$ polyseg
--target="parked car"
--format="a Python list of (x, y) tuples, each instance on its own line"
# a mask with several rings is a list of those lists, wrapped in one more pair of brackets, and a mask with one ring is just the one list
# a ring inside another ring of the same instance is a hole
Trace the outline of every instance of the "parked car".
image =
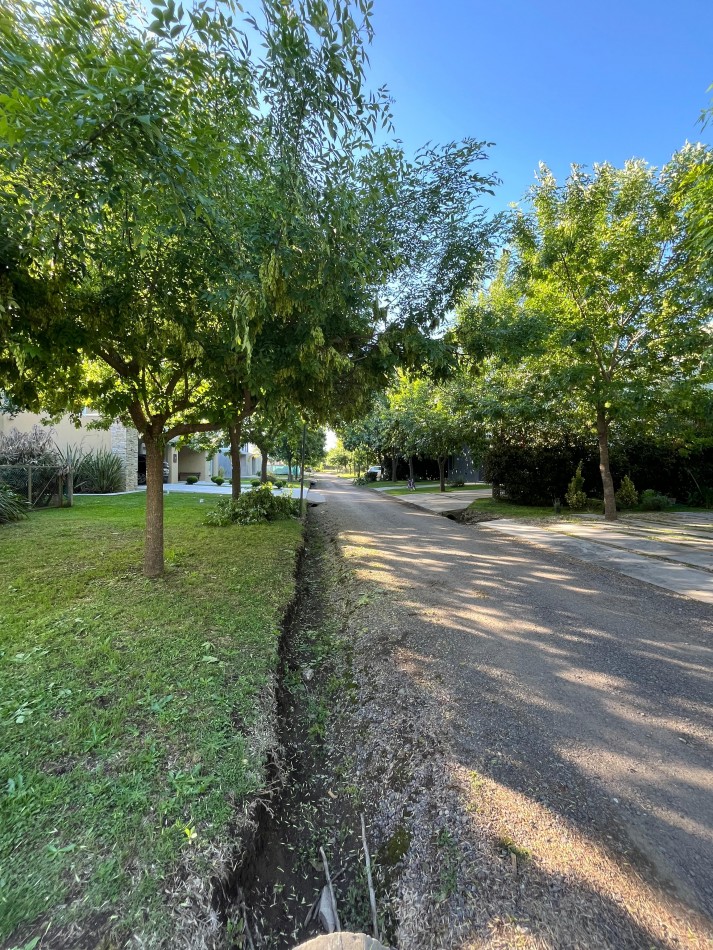
[[(146, 485), (146, 455), (139, 455), (138, 460), (138, 468), (137, 483), (140, 485)], [(163, 482), (167, 484), (169, 477), (170, 471), (168, 462), (163, 461)]]
[(374, 481), (382, 479), (382, 471), (381, 466), (375, 465), (367, 469), (366, 474), (366, 479), (369, 481)]

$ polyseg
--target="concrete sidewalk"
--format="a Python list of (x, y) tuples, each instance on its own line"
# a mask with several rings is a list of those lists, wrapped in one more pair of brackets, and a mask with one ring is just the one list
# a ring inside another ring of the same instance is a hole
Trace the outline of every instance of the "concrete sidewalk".
[(632, 539), (632, 549), (621, 547), (620, 541), (621, 533), (612, 530), (610, 534), (604, 526), (598, 531), (589, 531), (587, 537), (577, 535), (576, 526), (569, 522), (560, 522), (546, 526), (537, 526), (514, 520), (502, 519), (478, 524), (478, 528), (493, 533), (514, 537), (550, 551), (569, 556), (657, 586), (698, 601), (713, 605), (713, 572), (690, 566), (681, 560), (674, 559), (675, 553), (668, 546), (665, 557), (655, 552), (657, 548), (651, 547), (647, 553), (639, 553), (643, 540)]

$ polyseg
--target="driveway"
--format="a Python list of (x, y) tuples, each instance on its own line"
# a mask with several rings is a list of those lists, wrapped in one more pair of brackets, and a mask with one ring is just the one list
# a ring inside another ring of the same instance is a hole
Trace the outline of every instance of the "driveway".
[[(392, 599), (398, 609), (389, 615), (389, 641), (397, 645), (387, 661), (427, 693), (437, 694), (453, 757), (463, 767), (498, 789), (521, 833), (546, 851), (565, 825), (593, 851), (604, 848), (625, 884), (612, 884), (614, 871), (593, 870), (584, 853), (575, 870), (586, 883), (586, 893), (610, 893), (608, 908), (622, 919), (620, 904), (650, 908), (639, 912), (637, 937), (566, 944), (576, 946), (680, 946), (704, 946), (703, 942), (662, 942), (646, 924), (670, 900), (676, 902), (678, 921), (703, 915), (700, 933), (713, 933), (713, 801), (713, 611), (705, 605), (554, 551), (538, 548), (510, 536), (474, 529), (384, 496), (321, 478), (330, 528), (361, 579)], [(647, 896), (629, 900), (629, 888), (644, 880)], [(546, 836), (542, 816), (553, 824)]]

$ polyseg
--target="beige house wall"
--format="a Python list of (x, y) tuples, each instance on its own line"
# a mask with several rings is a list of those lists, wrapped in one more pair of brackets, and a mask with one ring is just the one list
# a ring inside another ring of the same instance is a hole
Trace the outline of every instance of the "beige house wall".
[[(106, 450), (118, 455), (124, 463), (125, 471), (124, 490), (134, 490), (137, 486), (138, 452), (138, 435), (135, 429), (126, 427), (116, 421), (109, 429), (89, 429), (90, 424), (99, 422), (101, 417), (98, 413), (84, 412), (78, 427), (67, 417), (63, 417), (57, 422), (46, 427), (52, 429), (55, 443), (62, 452), (69, 447), (82, 450), (84, 452)], [(36, 426), (44, 426), (43, 419), (40, 415), (29, 413), (20, 413), (13, 416), (0, 414), (0, 435), (5, 435), (14, 429), (27, 434)]]
[(212, 473), (211, 463), (206, 458), (205, 453), (195, 451), (189, 448), (183, 448), (178, 453), (178, 481), (185, 481), (186, 477), (190, 475), (196, 475), (200, 481), (209, 480)]
[[(64, 417), (57, 423), (45, 427), (54, 430), (54, 439), (59, 449), (63, 450), (67, 447), (80, 448), (85, 451), (112, 448), (112, 438), (110, 430), (91, 430), (87, 428), (89, 423), (98, 421), (101, 417), (97, 414), (88, 414), (82, 417), (81, 425), (78, 429), (68, 417)], [(23, 433), (28, 433), (36, 426), (43, 426), (41, 415), (26, 413), (20, 413), (14, 416), (0, 414), (0, 435), (7, 435), (11, 430), (16, 429)]]

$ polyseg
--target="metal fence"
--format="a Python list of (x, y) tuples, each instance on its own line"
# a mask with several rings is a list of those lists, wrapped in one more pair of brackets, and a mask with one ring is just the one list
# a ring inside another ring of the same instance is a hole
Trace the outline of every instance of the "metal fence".
[(41, 464), (17, 464), (13, 465), (0, 465), (0, 485), (6, 485), (19, 496), (27, 499), (29, 505), (34, 508), (71, 506), (73, 502), (73, 480), (72, 471), (64, 466)]

